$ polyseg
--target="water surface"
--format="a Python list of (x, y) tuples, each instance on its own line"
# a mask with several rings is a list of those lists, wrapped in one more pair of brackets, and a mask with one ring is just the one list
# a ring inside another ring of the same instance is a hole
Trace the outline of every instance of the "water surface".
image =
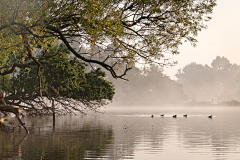
[[(240, 107), (232, 107), (228, 106), (222, 107), (213, 106), (205, 107), (167, 107), (109, 107), (102, 110), (105, 114), (95, 113), (90, 113), (85, 116), (80, 115), (74, 116), (57, 116), (55, 126), (53, 126), (52, 117), (26, 117), (24, 120), (31, 133), (25, 138), (24, 130), (18, 131), (0, 131), (0, 159), (5, 159), (9, 160), (13, 159), (34, 160), (47, 159), (51, 160), (98, 159), (124, 160), (128, 159), (145, 160), (177, 160), (230, 160), (240, 160)], [(212, 119), (207, 118), (209, 115), (213, 115)], [(171, 116), (177, 114), (177, 119)], [(183, 117), (184, 114), (188, 114), (188, 117)], [(162, 114), (166, 115), (163, 117), (159, 116)], [(154, 118), (150, 117), (154, 114)]]

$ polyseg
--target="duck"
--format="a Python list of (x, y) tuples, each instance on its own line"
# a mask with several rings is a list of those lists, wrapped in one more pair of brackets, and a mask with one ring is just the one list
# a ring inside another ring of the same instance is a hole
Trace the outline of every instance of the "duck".
[(150, 116), (153, 118), (154, 116), (155, 115)]
[(212, 118), (212, 115), (211, 115), (209, 116), (208, 117), (208, 118)]
[(177, 118), (177, 115), (173, 115), (173, 118)]
[(164, 115), (165, 114), (160, 115), (163, 117)]
[(187, 114), (184, 114), (186, 115), (182, 115), (185, 117), (187, 117)]

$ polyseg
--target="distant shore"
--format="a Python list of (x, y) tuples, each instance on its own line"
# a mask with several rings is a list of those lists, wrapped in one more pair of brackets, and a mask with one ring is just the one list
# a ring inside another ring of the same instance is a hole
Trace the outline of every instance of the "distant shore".
[(140, 106), (138, 107), (143, 106), (240, 106), (240, 102), (235, 100), (231, 100), (233, 101), (226, 101), (219, 103), (214, 103), (206, 101), (198, 101), (200, 102), (195, 101), (189, 102), (173, 103), (165, 103), (161, 104), (157, 103), (143, 102), (136, 102), (120, 103), (114, 102), (111, 104), (108, 105), (113, 106)]

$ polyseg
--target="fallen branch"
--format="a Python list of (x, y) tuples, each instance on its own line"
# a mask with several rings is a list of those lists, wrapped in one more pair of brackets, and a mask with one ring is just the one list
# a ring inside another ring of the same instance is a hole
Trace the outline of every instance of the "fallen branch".
[(0, 105), (0, 111), (3, 112), (9, 112), (15, 114), (15, 115), (18, 120), (20, 124), (25, 130), (28, 135), (29, 133), (29, 132), (25, 125), (25, 123), (23, 123), (19, 116), (21, 114), (22, 108), (15, 108), (14, 106), (8, 105)]

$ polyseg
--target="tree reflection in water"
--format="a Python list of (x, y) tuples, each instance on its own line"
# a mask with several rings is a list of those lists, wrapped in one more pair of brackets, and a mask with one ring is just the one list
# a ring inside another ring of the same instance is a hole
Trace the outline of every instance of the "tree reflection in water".
[[(157, 107), (145, 109), (137, 107), (131, 109), (124, 107), (122, 109), (118, 108), (108, 111), (108, 114), (100, 115), (74, 116), (57, 116), (56, 119), (55, 129), (53, 126), (52, 117), (25, 117), (25, 121), (30, 133), (26, 139), (22, 140), (25, 134), (24, 130), (10, 133), (4, 131), (0, 131), (0, 159), (7, 160), (19, 159), (28, 160), (52, 159), (57, 160), (92, 159), (119, 159), (123, 160), (130, 159), (142, 159), (155, 160), (157, 156), (163, 159), (176, 159), (183, 156), (185, 160), (191, 160), (194, 156), (194, 160), (213, 159), (239, 159), (240, 151), (240, 140), (239, 136), (240, 130), (238, 126), (240, 119), (239, 115), (240, 111), (239, 107), (219, 107), (207, 108), (199, 107), (161, 108)], [(179, 115), (177, 119), (172, 118), (173, 113)], [(206, 117), (212, 114), (214, 115), (214, 120)], [(188, 113), (188, 119), (182, 115)], [(160, 116), (164, 112), (164, 119)], [(157, 115), (151, 118), (152, 114)]]
[(49, 126), (50, 118), (45, 118), (40, 121), (36, 119), (32, 118), (28, 125), (30, 132), (27, 139), (27, 137), (23, 137), (24, 133), (23, 131), (18, 133), (12, 133), (1, 131), (0, 138), (0, 159), (33, 159), (43, 159), (66, 160), (83, 159), (87, 157), (91, 158), (102, 157), (106, 157), (106, 149), (108, 149), (109, 145), (114, 143), (114, 137), (113, 132), (111, 127), (107, 127), (99, 123), (94, 120), (89, 121), (85, 121), (80, 118), (80, 119), (75, 118), (67, 121), (61, 118), (56, 124), (55, 130), (52, 126)]
[(0, 131), (1, 132), (0, 137), (0, 159), (17, 159), (21, 159), (22, 155), (22, 147), (24, 143), (27, 139), (28, 135), (26, 134), (22, 134), (25, 136), (19, 135), (15, 135), (15, 134), (3, 131)]

